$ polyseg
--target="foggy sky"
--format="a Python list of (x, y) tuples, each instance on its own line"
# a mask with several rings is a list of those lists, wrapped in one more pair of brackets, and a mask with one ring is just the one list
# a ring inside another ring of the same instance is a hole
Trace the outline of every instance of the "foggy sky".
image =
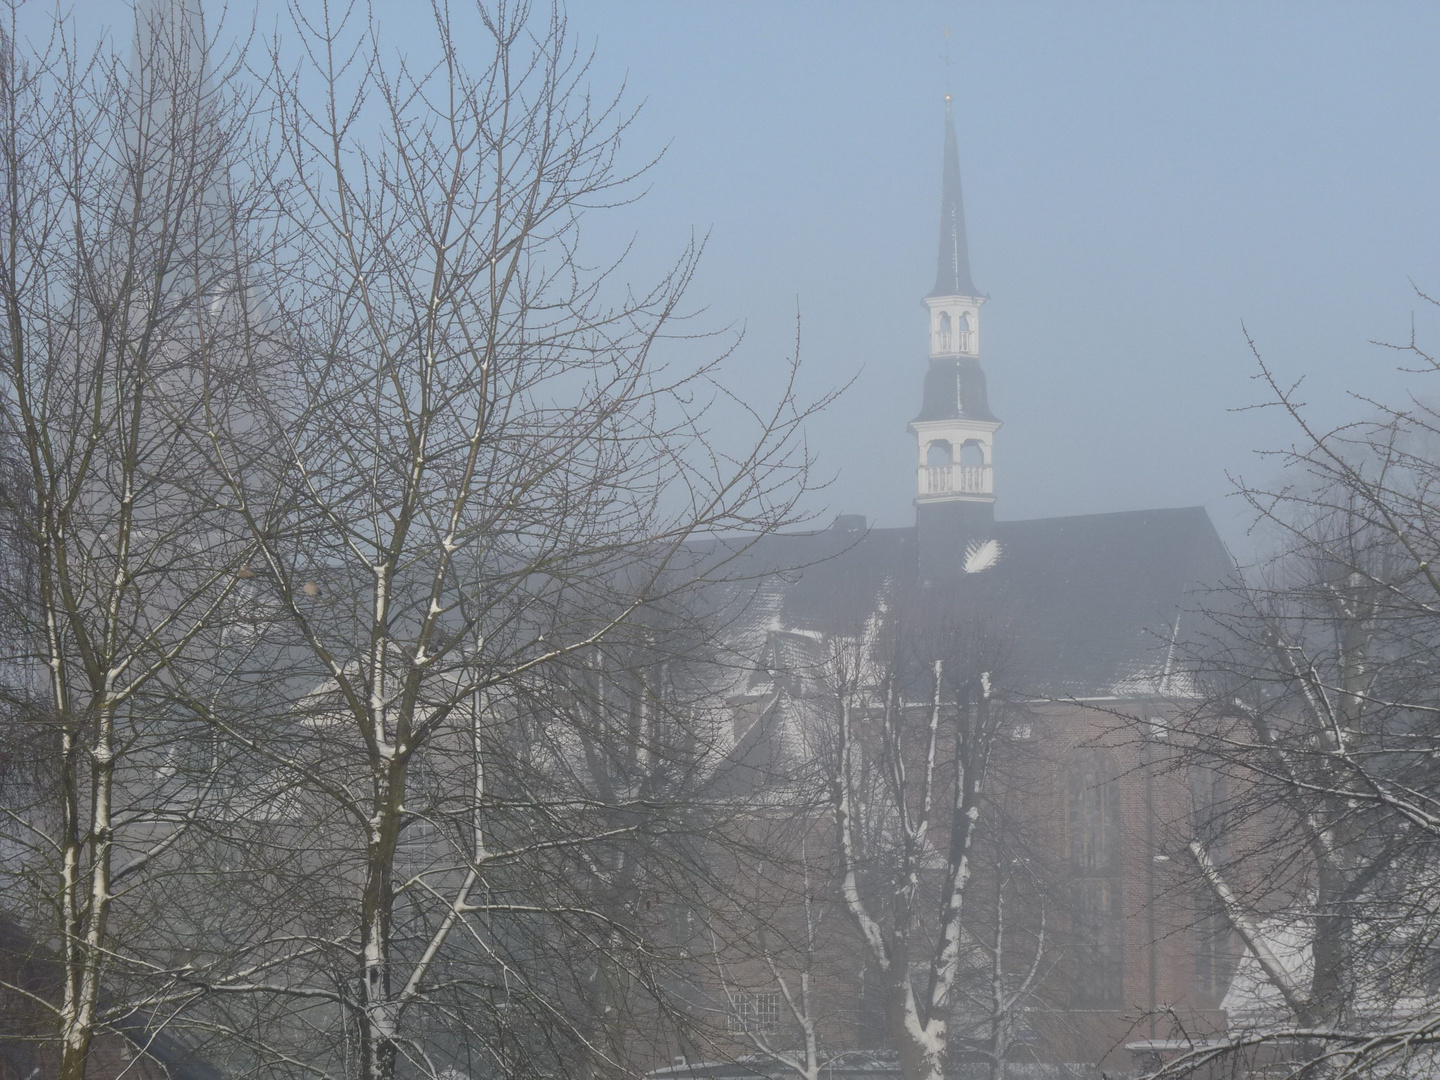
[[(886, 3), (580, 0), (570, 7), (572, 33), (596, 54), (592, 83), (604, 94), (625, 80), (630, 101), (645, 106), (625, 142), (631, 165), (664, 150), (645, 200), (589, 226), (604, 246), (636, 240), (629, 272), (645, 281), (696, 231), (710, 237), (692, 299), (705, 307), (697, 328), (745, 327), (731, 376), (763, 397), (792, 347), (797, 304), (802, 317), (806, 388), (811, 394), (854, 377), (854, 387), (811, 428), (811, 447), (834, 484), (811, 502), (817, 513), (856, 512), (883, 526), (913, 522), (914, 445), (905, 425), (918, 408), (927, 353), (922, 297), (933, 283), (945, 88), (955, 94), (973, 273), (985, 293), (981, 346), (992, 406), (1004, 423), (996, 442), (997, 516), (1006, 519), (1203, 503), (1242, 558), (1249, 551), (1226, 471), (1264, 479), (1275, 467), (1252, 452), (1288, 441), (1290, 432), (1273, 413), (1229, 411), (1259, 400), (1241, 321), (1281, 372), (1308, 378), (1306, 396), (1324, 421), (1364, 415), (1347, 390), (1394, 399), (1405, 387), (1436, 395), (1438, 377), (1401, 379), (1392, 370), (1401, 358), (1369, 342), (1407, 340), (1414, 311), (1421, 339), (1440, 349), (1440, 325), (1410, 285), (1440, 295), (1440, 5)], [(374, 0), (386, 37), (399, 51), (421, 47), (411, 2)], [(230, 19), (273, 30), (279, 3), (230, 3)], [(116, 4), (80, 0), (82, 18), (116, 20)], [(948, 77), (941, 27), (952, 28)]]
[(1225, 471), (1263, 479), (1275, 469), (1250, 451), (1288, 441), (1291, 432), (1272, 414), (1228, 411), (1259, 400), (1242, 320), (1270, 361), (1291, 376), (1307, 375), (1307, 397), (1322, 418), (1342, 420), (1366, 411), (1346, 391), (1395, 396), (1406, 385), (1434, 394), (1438, 382), (1395, 377), (1396, 355), (1369, 342), (1407, 340), (1413, 310), (1423, 337), (1440, 350), (1440, 320), (1429, 316), (1410, 283), (1440, 296), (1440, 5), (675, 3), (594, 1), (573, 5), (573, 27), (598, 44), (597, 70), (623, 77), (647, 103), (636, 136), (670, 146), (639, 216), (642, 242), (708, 228), (711, 242), (696, 290), (718, 321), (745, 321), (744, 364), (762, 373), (789, 349), (798, 298), (809, 378), (821, 382), (861, 373), (853, 390), (812, 428), (820, 460), (838, 475), (826, 503), (888, 525), (912, 522), (913, 443), (904, 426), (917, 410), (927, 353), (921, 299), (932, 283), (937, 228), (947, 25), (974, 280), (990, 297), (982, 316), (982, 356), (1000, 429), (996, 447), (997, 517), (1014, 518), (1204, 503), (1242, 556), (1246, 544)]

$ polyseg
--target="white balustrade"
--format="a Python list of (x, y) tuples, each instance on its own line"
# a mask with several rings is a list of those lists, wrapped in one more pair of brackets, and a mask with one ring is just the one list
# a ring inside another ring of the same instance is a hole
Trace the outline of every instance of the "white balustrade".
[(957, 353), (971, 355), (975, 354), (975, 331), (962, 329), (954, 332), (941, 330), (934, 332), (934, 355), (952, 355)]
[(941, 466), (923, 466), (919, 468), (918, 489), (920, 496), (952, 494), (993, 494), (992, 470), (990, 466), (945, 465)]

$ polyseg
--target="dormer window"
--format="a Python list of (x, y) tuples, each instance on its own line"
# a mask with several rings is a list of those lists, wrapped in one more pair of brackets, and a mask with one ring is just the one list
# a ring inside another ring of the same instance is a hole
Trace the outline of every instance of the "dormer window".
[(952, 322), (951, 315), (947, 312), (943, 312), (940, 317), (938, 326), (936, 348), (936, 353), (943, 353), (950, 352), (952, 348)]
[(974, 353), (974, 340), (971, 322), (967, 313), (961, 313), (958, 322), (958, 334), (957, 351), (964, 353)]

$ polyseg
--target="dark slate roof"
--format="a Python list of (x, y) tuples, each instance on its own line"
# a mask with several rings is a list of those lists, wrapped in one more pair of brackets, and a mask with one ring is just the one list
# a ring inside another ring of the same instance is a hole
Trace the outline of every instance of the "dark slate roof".
[[(927, 586), (931, 591), (949, 589), (958, 610), (996, 643), (1003, 658), (996, 676), (1011, 692), (1046, 697), (1152, 696), (1185, 691), (1171, 679), (1172, 639), (1189, 640), (1201, 631), (1196, 607), (1205, 600), (1204, 592), (1234, 572), (1234, 565), (1203, 507), (995, 522), (993, 535), (1001, 551), (992, 567), (974, 574), (959, 573), (952, 584)], [(912, 527), (856, 532), (840, 529), (765, 537), (746, 554), (757, 582), (732, 630), (755, 644), (774, 631), (857, 634), (888, 599), (916, 583), (917, 570), (916, 530)], [(957, 566), (964, 560), (964, 550), (956, 550)]]
[(957, 141), (949, 101), (946, 108), (944, 158), (942, 184), (940, 239), (936, 282), (929, 296), (981, 296), (971, 278), (965, 223)]
[(1198, 607), (1206, 601), (1205, 593), (1236, 572), (1234, 564), (1203, 507), (1192, 507), (995, 523), (995, 534), (1002, 548), (994, 579), (987, 584), (1007, 622), (1024, 641), (1024, 670), (1016, 671), (1017, 679), (1044, 693), (1095, 696), (1177, 692), (1182, 688), (1169, 684), (1176, 645), (1200, 633)]
[(921, 410), (915, 420), (924, 421), (960, 418), (999, 422), (988, 406), (985, 375), (977, 358), (931, 359), (925, 378)]

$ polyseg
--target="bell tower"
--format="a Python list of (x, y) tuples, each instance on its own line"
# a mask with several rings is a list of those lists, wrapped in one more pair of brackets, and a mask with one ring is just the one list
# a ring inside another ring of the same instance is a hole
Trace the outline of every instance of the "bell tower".
[(950, 97), (947, 93), (938, 264), (935, 286), (925, 300), (929, 325), (929, 355), (921, 411), (909, 426), (917, 441), (916, 503), (922, 577), (940, 577), (959, 572), (967, 545), (987, 538), (993, 525), (994, 483), (993, 443), (1000, 423), (988, 407), (984, 373), (980, 365), (980, 316), (985, 301), (971, 280), (956, 137)]

